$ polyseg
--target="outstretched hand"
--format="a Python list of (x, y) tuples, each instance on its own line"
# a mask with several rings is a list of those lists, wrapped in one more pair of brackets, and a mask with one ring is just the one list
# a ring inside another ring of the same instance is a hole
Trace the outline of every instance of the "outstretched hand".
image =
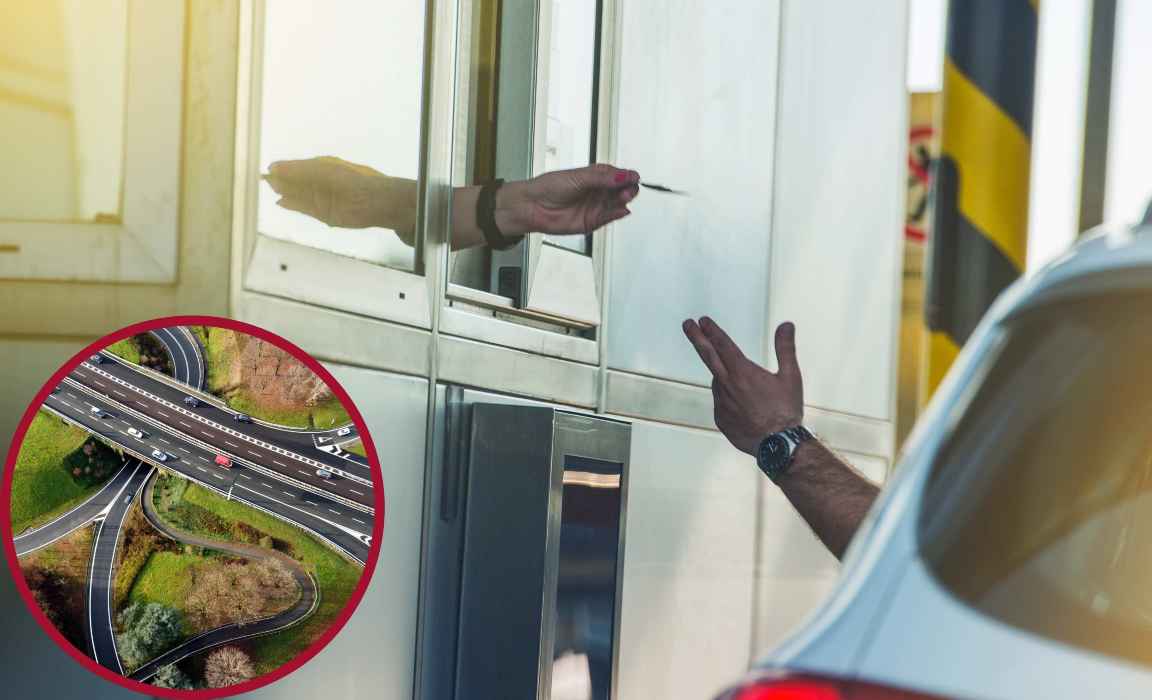
[(803, 393), (802, 380), (795, 349), (795, 326), (791, 323), (782, 323), (775, 331), (775, 346), (779, 370), (774, 373), (747, 358), (733, 340), (710, 317), (702, 317), (699, 322), (688, 318), (683, 324), (684, 332), (713, 376), (714, 417), (718, 428), (735, 447), (754, 456), (760, 442), (766, 435), (800, 425), (803, 419)]
[(276, 202), (281, 207), (302, 213), (335, 227), (352, 228), (382, 227), (392, 229), (410, 246), (413, 240), (417, 206), (417, 183), (413, 180), (388, 176), (368, 166), (354, 163), (332, 156), (324, 156), (301, 160), (278, 161), (271, 164), (264, 178), (281, 199)]
[(510, 212), (505, 223), (511, 230), (503, 232), (514, 234), (532, 232), (555, 234), (577, 234), (588, 233), (630, 214), (628, 205), (638, 194), (640, 177), (636, 171), (619, 169), (607, 164), (597, 164), (579, 168), (546, 173), (519, 183), (510, 183), (501, 189), (507, 193), (503, 202), (498, 201), (498, 208)]

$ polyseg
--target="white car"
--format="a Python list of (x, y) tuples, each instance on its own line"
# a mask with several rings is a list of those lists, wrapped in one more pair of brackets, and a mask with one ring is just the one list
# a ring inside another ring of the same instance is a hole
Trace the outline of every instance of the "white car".
[(324, 469), (317, 469), (315, 473), (319, 477), (324, 479), (329, 480), (333, 478), (333, 474), (329, 471)]
[(101, 408), (93, 405), (90, 409), (90, 413), (97, 417), (102, 419), (111, 416), (108, 412)]
[(151, 453), (152, 457), (162, 462), (166, 462), (169, 458), (168, 454), (159, 450), (154, 449)]
[(1006, 291), (980, 323), (905, 446), (903, 458), (846, 555), (838, 588), (801, 630), (759, 662), (745, 681), (720, 696), (726, 700), (786, 698), (970, 698), (974, 700), (1152, 698), (1152, 388), (1152, 220), (1136, 229), (1097, 232), (1068, 255)]
[(346, 426), (339, 428), (336, 432), (337, 437), (343, 437), (351, 434), (352, 430), (351, 426)]
[(143, 431), (135, 427), (131, 427), (126, 430), (127, 434), (139, 439), (143, 439), (148, 435)]

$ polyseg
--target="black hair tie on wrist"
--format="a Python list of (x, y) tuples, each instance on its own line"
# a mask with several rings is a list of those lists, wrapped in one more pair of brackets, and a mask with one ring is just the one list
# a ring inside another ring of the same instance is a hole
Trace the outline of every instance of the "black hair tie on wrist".
[(499, 250), (505, 250), (511, 248), (519, 242), (519, 237), (511, 240), (504, 236), (497, 225), (495, 219), (495, 201), (497, 190), (504, 184), (504, 179), (498, 178), (483, 185), (477, 199), (476, 208), (476, 221), (484, 236), (489, 247)]

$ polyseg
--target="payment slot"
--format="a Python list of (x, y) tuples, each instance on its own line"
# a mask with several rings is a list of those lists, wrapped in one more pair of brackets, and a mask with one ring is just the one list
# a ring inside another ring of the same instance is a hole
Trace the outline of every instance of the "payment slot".
[(543, 407), (476, 403), (472, 415), (462, 534), (458, 647), (455, 690), (457, 699), (532, 698), (539, 700), (608, 700), (616, 698), (616, 678), (630, 426), (626, 423)]

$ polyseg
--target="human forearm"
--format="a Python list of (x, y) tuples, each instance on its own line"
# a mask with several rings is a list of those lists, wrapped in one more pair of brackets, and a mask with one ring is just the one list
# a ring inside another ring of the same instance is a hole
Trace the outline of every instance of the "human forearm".
[(777, 479), (777, 484), (795, 508), (834, 556), (841, 558), (878, 493), (879, 489), (817, 440), (808, 440), (799, 446), (788, 470)]

